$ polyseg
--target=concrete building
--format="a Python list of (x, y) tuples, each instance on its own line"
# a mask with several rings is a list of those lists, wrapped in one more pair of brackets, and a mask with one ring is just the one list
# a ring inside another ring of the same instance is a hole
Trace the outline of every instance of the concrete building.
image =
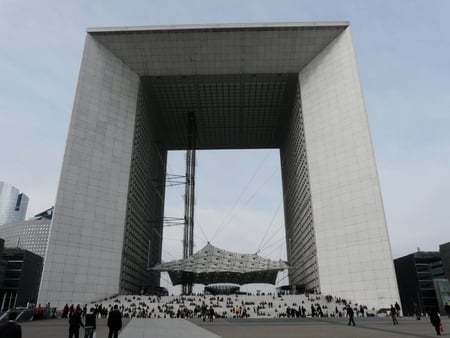
[(448, 243), (441, 244), (439, 247), (439, 250), (443, 265), (445, 276), (449, 281), (450, 279), (450, 242), (446, 242)]
[(415, 312), (415, 308), (417, 305), (423, 314), (433, 308), (438, 308), (438, 300), (436, 294), (434, 280), (445, 278), (443, 266), (440, 253), (435, 251), (429, 252), (420, 251), (395, 259), (394, 262), (403, 312), (405, 314), (413, 315)]
[(28, 205), (29, 198), (23, 193), (20, 193), (19, 189), (10, 184), (0, 181), (0, 228), (2, 224), (4, 224), (18, 221), (22, 221), (25, 219)]
[(245, 149), (272, 148), (280, 151), (288, 258), (290, 266), (289, 283), (303, 289), (357, 300), (372, 307), (385, 307), (399, 299), (373, 149), (349, 24), (345, 22), (326, 23), (239, 24), (109, 28), (88, 29), (68, 137), (40, 293), (40, 302), (53, 304), (82, 303), (119, 293), (137, 293), (145, 285), (159, 286), (159, 278), (145, 269), (160, 262), (164, 203), (164, 186), (167, 151), (187, 149), (188, 144), (188, 115), (193, 112), (196, 120), (196, 149)]
[(50, 231), (51, 220), (53, 212), (53, 208), (50, 208), (41, 213), (35, 215), (32, 219), (24, 221), (5, 224), (0, 227), (0, 238), (4, 239), (6, 247), (12, 248), (16, 247), (28, 250), (44, 258), (45, 259)]
[(0, 298), (1, 306), (0, 311), (6, 310), (12, 307), (25, 307), (29, 303), (36, 303), (40, 282), (43, 263), (43, 258), (29, 251), (17, 248), (3, 248), (0, 257), (2, 261), (6, 262), (6, 266), (3, 281), (0, 290)]

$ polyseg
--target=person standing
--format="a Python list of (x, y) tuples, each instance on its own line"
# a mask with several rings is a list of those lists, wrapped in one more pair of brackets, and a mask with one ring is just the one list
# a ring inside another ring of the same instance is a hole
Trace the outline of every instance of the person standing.
[(96, 322), (95, 309), (91, 307), (90, 312), (85, 315), (85, 334), (84, 338), (93, 338), (93, 335), (96, 328)]
[(414, 303), (414, 311), (416, 316), (416, 320), (420, 320), (421, 318), (422, 313), (421, 312), (419, 305), (415, 302)]
[(0, 337), (15, 338), (22, 338), (22, 335), (21, 326), (15, 323), (15, 319), (17, 318), (17, 313), (13, 312), (10, 312), (8, 318), (9, 319), (7, 323), (0, 326)]
[(201, 314), (203, 321), (205, 321), (207, 316), (208, 309), (206, 304), (204, 303), (206, 302), (202, 302), (201, 310)]
[(211, 322), (213, 322), (214, 316), (215, 315), (214, 310), (212, 306), (211, 305), (208, 311), (208, 315), (210, 323)]
[(449, 318), (450, 318), (450, 305), (447, 303), (446, 302), (444, 309), (446, 312)]
[(396, 318), (396, 309), (391, 303), (390, 313), (394, 325), (398, 325), (398, 322)]
[(394, 306), (395, 306), (396, 312), (397, 317), (401, 317), (401, 312), (400, 314), (401, 308), (400, 306), (397, 301)]
[(69, 338), (79, 338), (79, 332), (80, 326), (84, 327), (84, 326), (81, 319), (81, 310), (77, 310), (79, 311), (75, 311), (69, 319)]
[(69, 307), (67, 303), (64, 307), (61, 318), (67, 318), (68, 316), (69, 311)]
[(347, 305), (346, 312), (347, 310), (347, 315), (349, 316), (349, 320), (348, 325), (349, 325), (353, 324), (351, 325), (355, 326), (354, 317), (354, 312), (350, 305)]
[(114, 305), (114, 310), (110, 311), (107, 323), (109, 330), (108, 338), (118, 338), (118, 334), (119, 330), (121, 330), (122, 326), (122, 322), (121, 318), (122, 316), (119, 310), (118, 309), (118, 304)]

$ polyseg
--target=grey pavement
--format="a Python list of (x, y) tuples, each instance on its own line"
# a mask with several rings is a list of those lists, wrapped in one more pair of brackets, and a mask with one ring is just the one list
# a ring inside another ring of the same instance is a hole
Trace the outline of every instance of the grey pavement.
[[(18, 323), (22, 326), (22, 338), (63, 338), (68, 337), (69, 328), (69, 324), (67, 319), (49, 319), (51, 320), (46, 320), (23, 322)], [(105, 337), (106, 338), (108, 335), (107, 319), (97, 319), (97, 331), (96, 329), (97, 338)], [(123, 319), (123, 326), (126, 327), (130, 320), (126, 319)], [(84, 329), (80, 327), (80, 337), (84, 337)]]
[[(351, 337), (362, 338), (378, 337), (387, 338), (426, 337), (435, 337), (436, 333), (428, 318), (422, 318), (420, 321), (410, 317), (406, 318), (399, 318), (399, 325), (394, 326), (390, 317), (386, 317), (380, 318), (376, 317), (355, 318), (356, 326), (347, 326), (348, 318), (310, 318), (288, 319), (227, 319), (217, 320), (212, 323), (195, 321), (199, 325), (215, 333), (224, 338), (252, 338), (256, 337), (275, 338), (326, 337), (337, 338)], [(450, 329), (450, 319), (441, 317), (445, 329)], [(445, 332), (441, 335), (450, 337), (450, 332)]]
[[(390, 338), (423, 337), (435, 337), (436, 334), (427, 317), (420, 320), (413, 318), (399, 318), (399, 325), (393, 325), (390, 318), (378, 318), (355, 318), (356, 326), (347, 326), (347, 318), (263, 319), (218, 319), (211, 323), (195, 319), (190, 320), (174, 319), (142, 319), (124, 320), (124, 328), (120, 334), (120, 338), (211, 338), (221, 337), (226, 338), (253, 338), (257, 337), (278, 338), (309, 338), (320, 337), (342, 338), (346, 337), (367, 338), (375, 337)], [(23, 330), (23, 338), (63, 338), (68, 336), (68, 321), (61, 319), (21, 323)], [(97, 324), (97, 338), (106, 338), (108, 334), (108, 329), (106, 325), (106, 319), (98, 319)], [(444, 327), (443, 337), (450, 337), (450, 320), (446, 317), (441, 317)], [(80, 328), (80, 337), (84, 337), (84, 330)]]
[(219, 338), (221, 337), (199, 326), (195, 325), (195, 323), (182, 319), (141, 319), (133, 318), (131, 321), (119, 336), (121, 338), (170, 338), (177, 337), (181, 338), (184, 337), (207, 338)]

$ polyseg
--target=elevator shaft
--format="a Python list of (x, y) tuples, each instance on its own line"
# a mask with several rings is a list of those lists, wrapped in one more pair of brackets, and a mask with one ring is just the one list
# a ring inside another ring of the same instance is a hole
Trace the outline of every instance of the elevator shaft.
[[(185, 199), (185, 214), (184, 218), (185, 222), (184, 227), (183, 250), (183, 260), (193, 255), (194, 237), (193, 239), (194, 231), (194, 214), (195, 192), (195, 171), (196, 149), (196, 121), (194, 112), (188, 112), (188, 145), (186, 153), (186, 174)], [(188, 283), (184, 283), (182, 288), (183, 294), (192, 294), (192, 284)]]

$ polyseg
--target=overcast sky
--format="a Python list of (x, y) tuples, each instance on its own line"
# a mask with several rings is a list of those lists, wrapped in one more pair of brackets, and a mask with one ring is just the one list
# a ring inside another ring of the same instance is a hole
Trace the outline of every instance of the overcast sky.
[[(417, 250), (438, 250), (438, 245), (450, 241), (449, 223), (450, 169), (450, 31), (448, 23), (450, 1), (428, 0), (345, 1), (256, 0), (198, 1), (180, 0), (109, 1), (0, 0), (0, 180), (13, 184), (30, 197), (28, 217), (54, 205), (66, 139), (87, 27), (213, 23), (350, 21), (375, 151), (393, 256), (398, 257)], [(255, 253), (260, 248), (262, 257), (285, 258), (283, 214), (278, 151), (260, 150), (256, 151), (219, 151), (198, 153), (195, 240), (197, 250), (208, 240), (224, 249)], [(164, 256), (166, 260), (181, 256), (180, 228), (165, 229)], [(182, 187), (168, 189), (166, 216), (183, 216)], [(169, 173), (184, 174), (183, 152), (169, 155)]]

